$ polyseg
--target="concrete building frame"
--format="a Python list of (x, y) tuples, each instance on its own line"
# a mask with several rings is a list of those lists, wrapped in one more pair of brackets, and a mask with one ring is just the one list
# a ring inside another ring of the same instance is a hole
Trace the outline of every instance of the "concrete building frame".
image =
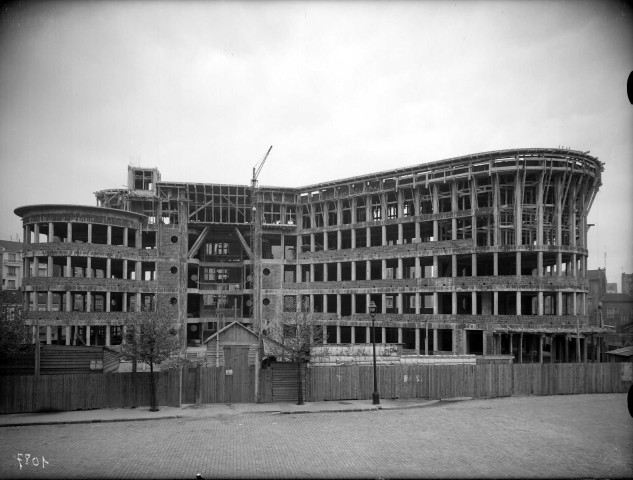
[[(165, 294), (177, 302), (187, 350), (195, 354), (209, 336), (234, 320), (258, 332), (271, 333), (273, 325), (291, 324), (299, 312), (306, 311), (326, 329), (325, 343), (359, 345), (370, 341), (369, 303), (376, 302), (377, 343), (396, 343), (409, 355), (514, 355), (516, 361), (561, 361), (586, 358), (588, 339), (602, 330), (587, 313), (587, 216), (600, 185), (604, 165), (590, 154), (566, 149), (536, 148), (487, 152), (296, 188), (161, 181), (159, 170), (128, 166), (128, 188), (96, 191), (97, 207), (40, 205), (15, 209), (24, 222), (25, 272), (45, 260), (48, 278), (24, 278), (26, 318), (32, 321), (37, 315), (44, 326), (125, 325), (125, 310), (94, 312), (94, 296), (103, 290), (107, 307), (115, 296), (128, 308), (138, 308), (147, 293)], [(105, 268), (103, 278), (71, 276), (77, 266), (91, 271), (95, 262)], [(85, 310), (74, 313), (70, 294), (85, 296)], [(58, 290), (66, 296), (63, 310), (71, 316), (52, 311)], [(47, 295), (45, 311), (34, 311), (36, 293)], [(64, 280), (54, 274), (56, 265), (65, 271)], [(73, 231), (84, 232), (79, 247)], [(95, 236), (106, 240), (96, 247)], [(42, 243), (42, 235), (54, 240)]]

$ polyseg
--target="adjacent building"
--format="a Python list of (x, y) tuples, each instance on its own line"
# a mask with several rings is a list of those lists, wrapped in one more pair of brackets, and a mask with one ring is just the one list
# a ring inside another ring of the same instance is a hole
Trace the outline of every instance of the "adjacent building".
[(22, 243), (12, 241), (0, 240), (0, 270), (1, 288), (7, 290), (20, 290), (22, 281)]
[(300, 187), (244, 185), (163, 181), (157, 169), (128, 167), (127, 187), (96, 191), (97, 206), (37, 205), (15, 209), (24, 223), (24, 282), (27, 321), (45, 327), (47, 343), (71, 343), (80, 337), (85, 344), (108, 345), (120, 341), (127, 316), (158, 295), (178, 306), (178, 319), (188, 351), (196, 352), (210, 336), (235, 320), (257, 334), (282, 335), (304, 313), (324, 326), (326, 344), (348, 345), (371, 343), (369, 305), (375, 305), (376, 341), (380, 344), (397, 344), (407, 356), (513, 354), (518, 361), (568, 360), (586, 355), (588, 337), (602, 331), (592, 312), (587, 265), (587, 216), (601, 183), (603, 164), (590, 154), (563, 149), (515, 149), (477, 154)]

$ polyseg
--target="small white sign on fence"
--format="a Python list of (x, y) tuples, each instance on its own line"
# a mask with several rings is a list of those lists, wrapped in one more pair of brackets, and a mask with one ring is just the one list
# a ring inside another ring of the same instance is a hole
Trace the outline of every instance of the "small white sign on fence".
[(233, 374), (233, 370), (231, 369), (227, 369), (225, 372), (226, 375), (228, 376), (232, 376)]
[(633, 381), (633, 363), (623, 363), (622, 374), (621, 380), (625, 382), (629, 381)]

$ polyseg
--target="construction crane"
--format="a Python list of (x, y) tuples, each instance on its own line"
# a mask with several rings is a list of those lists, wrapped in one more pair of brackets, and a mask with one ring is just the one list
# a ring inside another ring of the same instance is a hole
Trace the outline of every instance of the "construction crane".
[(261, 171), (272, 149), (272, 145), (271, 145), (268, 150), (264, 157), (253, 167), (253, 176), (251, 184), (253, 190), (252, 194), (256, 193), (254, 191), (257, 187), (258, 181), (257, 181), (259, 174)]
[(258, 177), (272, 149), (272, 144), (264, 156), (253, 168), (253, 175), (251, 183), (251, 220), (250, 239), (252, 256), (251, 259), (252, 292), (251, 317), (261, 341), (262, 328), (261, 321), (261, 301), (260, 297), (261, 287), (261, 212), (258, 211), (258, 191)]

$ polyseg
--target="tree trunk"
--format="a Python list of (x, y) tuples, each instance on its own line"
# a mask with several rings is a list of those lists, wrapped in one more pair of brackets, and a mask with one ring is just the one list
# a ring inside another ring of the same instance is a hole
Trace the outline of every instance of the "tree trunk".
[(156, 389), (156, 385), (154, 376), (153, 365), (153, 361), (150, 360), (149, 364), (150, 366), (150, 402), (151, 406), (150, 411), (153, 412), (159, 411), (157, 406)]
[(298, 366), (298, 378), (297, 382), (298, 386), (298, 400), (297, 405), (302, 405), (304, 404), (302, 390), (301, 368), (301, 363), (299, 360), (297, 364)]

